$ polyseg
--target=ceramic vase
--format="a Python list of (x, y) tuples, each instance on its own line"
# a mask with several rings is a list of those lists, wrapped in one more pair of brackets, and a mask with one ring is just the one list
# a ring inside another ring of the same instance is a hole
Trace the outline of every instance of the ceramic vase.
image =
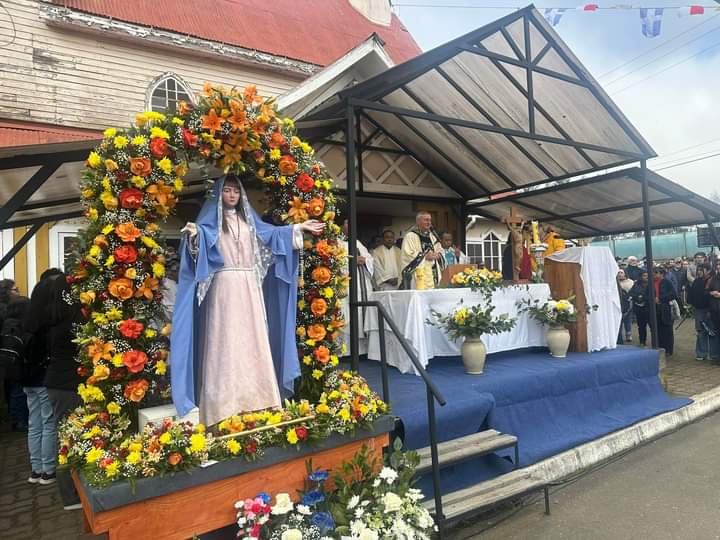
[(570, 342), (570, 333), (564, 326), (558, 325), (553, 325), (548, 328), (546, 338), (548, 347), (552, 356), (558, 358), (566, 358), (567, 352)]
[(487, 353), (485, 344), (483, 342), (480, 338), (465, 338), (461, 350), (462, 358), (465, 370), (469, 374), (482, 374), (483, 372)]

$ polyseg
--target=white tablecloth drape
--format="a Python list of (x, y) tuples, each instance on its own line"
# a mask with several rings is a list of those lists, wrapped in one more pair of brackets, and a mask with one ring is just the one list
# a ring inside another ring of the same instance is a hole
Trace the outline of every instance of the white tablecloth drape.
[[(445, 314), (453, 310), (462, 299), (468, 305), (483, 302), (482, 296), (465, 288), (450, 288), (418, 291), (379, 291), (372, 293), (371, 299), (378, 301), (384, 306), (416, 353), (422, 365), (426, 366), (431, 358), (438, 356), (459, 356), (462, 340), (451, 341), (442, 330), (425, 322), (431, 317), (430, 308)], [(530, 284), (502, 288), (494, 292), (492, 298), (496, 316), (505, 313), (519, 317), (514, 330), (498, 335), (487, 335), (482, 338), (489, 353), (546, 345), (545, 329), (527, 314), (517, 315), (516, 301), (526, 298), (545, 300), (551, 297), (548, 284)], [(415, 373), (414, 367), (392, 332), (386, 325), (387, 362), (404, 373)], [(380, 353), (377, 312), (374, 308), (368, 308), (366, 313), (365, 328), (368, 339), (368, 358), (380, 361)]]
[(588, 315), (587, 331), (588, 345), (588, 350), (592, 352), (605, 349), (614, 349), (617, 345), (617, 340), (622, 316), (616, 278), (619, 268), (609, 248), (604, 246), (591, 246), (570, 248), (549, 256), (550, 259), (562, 262), (581, 264), (581, 278), (583, 282), (583, 288), (588, 305), (598, 305), (598, 310)]

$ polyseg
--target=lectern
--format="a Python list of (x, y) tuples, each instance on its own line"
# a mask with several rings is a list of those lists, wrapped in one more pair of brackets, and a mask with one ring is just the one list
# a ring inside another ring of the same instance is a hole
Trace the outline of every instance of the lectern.
[(446, 266), (442, 271), (440, 282), (440, 287), (448, 287), (451, 283), (452, 276), (468, 268), (472, 268), (474, 269), (479, 266), (476, 264), (455, 264)]
[(544, 279), (550, 286), (552, 297), (557, 300), (575, 296), (575, 303), (578, 313), (578, 323), (568, 325), (571, 340), (569, 350), (575, 352), (588, 352), (587, 317), (586, 310), (587, 302), (581, 277), (581, 264), (574, 262), (563, 262), (546, 258), (544, 262)]

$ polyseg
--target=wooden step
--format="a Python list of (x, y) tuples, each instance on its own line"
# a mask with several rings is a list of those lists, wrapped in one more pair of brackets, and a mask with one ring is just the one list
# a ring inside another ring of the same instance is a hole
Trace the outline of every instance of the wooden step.
[[(446, 520), (454, 520), (467, 514), (484, 508), (488, 508), (502, 501), (510, 498), (542, 489), (546, 484), (531, 476), (528, 472), (516, 471), (504, 475), (492, 480), (486, 481), (470, 487), (450, 493), (442, 497), (443, 511)], [(430, 498), (421, 504), (434, 515), (435, 511), (434, 499)]]
[[(488, 454), (496, 451), (514, 446), (517, 442), (517, 437), (490, 429), (448, 441), (438, 444), (439, 463), (441, 467), (454, 463)], [(432, 464), (430, 446), (417, 450), (420, 462), (416, 470), (416, 474), (423, 474), (431, 470)]]

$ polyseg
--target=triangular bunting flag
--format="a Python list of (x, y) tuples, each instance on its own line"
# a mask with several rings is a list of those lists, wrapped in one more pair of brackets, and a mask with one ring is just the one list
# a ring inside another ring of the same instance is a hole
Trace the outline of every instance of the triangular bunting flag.
[(556, 26), (560, 21), (567, 8), (548, 8), (544, 10), (543, 15), (544, 17), (551, 26)]
[(596, 4), (587, 4), (579, 6), (578, 6), (577, 10), (587, 12), (594, 12), (598, 10), (599, 8), (600, 7)]
[(659, 36), (661, 32), (662, 17), (664, 10), (663, 8), (640, 8), (640, 15), (642, 23), (642, 34), (649, 38), (653, 38)]
[(706, 12), (704, 6), (696, 5), (687, 6), (681, 7), (677, 10), (678, 17), (698, 15), (702, 15)]

